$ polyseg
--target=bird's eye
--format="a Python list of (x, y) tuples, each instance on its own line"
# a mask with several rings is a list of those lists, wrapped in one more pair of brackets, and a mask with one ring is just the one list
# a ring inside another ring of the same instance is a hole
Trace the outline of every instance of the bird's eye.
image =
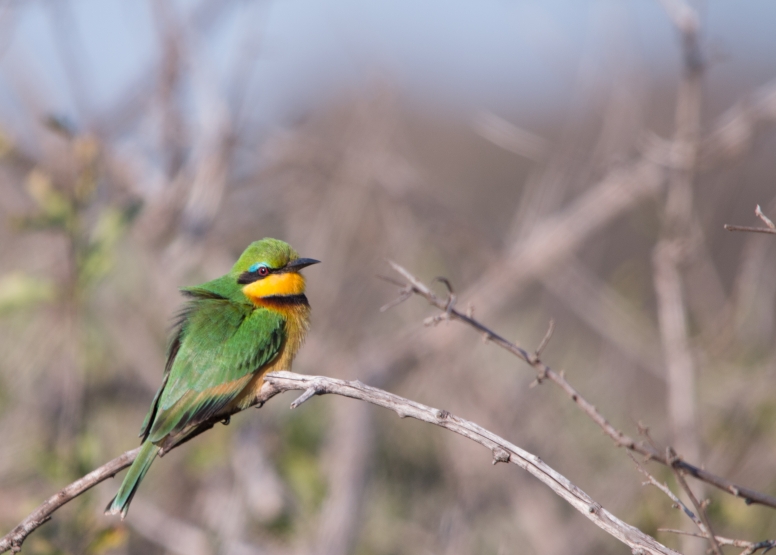
[(268, 267), (264, 264), (260, 263), (256, 263), (247, 268), (250, 273), (258, 274), (263, 277), (267, 276), (270, 272)]

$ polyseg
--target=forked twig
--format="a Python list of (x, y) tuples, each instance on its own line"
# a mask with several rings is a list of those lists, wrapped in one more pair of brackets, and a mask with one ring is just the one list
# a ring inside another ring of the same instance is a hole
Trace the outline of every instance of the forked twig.
[(776, 225), (763, 213), (759, 204), (755, 208), (755, 215), (765, 223), (766, 227), (760, 227), (742, 226), (726, 224), (724, 226), (725, 230), (732, 231), (752, 232), (770, 234), (776, 234)]

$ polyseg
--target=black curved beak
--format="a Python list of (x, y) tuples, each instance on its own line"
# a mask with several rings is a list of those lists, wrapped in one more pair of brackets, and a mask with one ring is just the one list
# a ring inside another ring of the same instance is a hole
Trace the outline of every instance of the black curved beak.
[(285, 266), (284, 271), (298, 271), (308, 266), (315, 264), (320, 263), (320, 261), (315, 259), (307, 258), (298, 258), (298, 259), (291, 261)]

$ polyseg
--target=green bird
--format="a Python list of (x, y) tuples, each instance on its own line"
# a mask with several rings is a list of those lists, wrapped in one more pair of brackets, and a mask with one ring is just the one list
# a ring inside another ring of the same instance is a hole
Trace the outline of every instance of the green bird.
[(299, 270), (320, 261), (300, 257), (286, 242), (266, 237), (249, 245), (227, 275), (197, 286), (182, 288), (182, 293), (189, 298), (181, 311), (169, 348), (162, 383), (141, 426), (142, 447), (124, 479), (115, 497), (106, 509), (106, 514), (126, 516), (131, 501), (139, 485), (162, 447), (193, 433), (198, 425), (220, 416), (227, 418), (230, 414), (248, 407), (262, 386), (264, 374), (274, 370), (288, 370), (306, 335), (309, 325), (310, 308), (305, 293), (305, 281)]

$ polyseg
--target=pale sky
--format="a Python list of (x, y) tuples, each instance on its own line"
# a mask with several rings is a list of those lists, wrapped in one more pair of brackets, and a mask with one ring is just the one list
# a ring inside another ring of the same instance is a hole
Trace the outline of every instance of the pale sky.
[[(256, 124), (281, 125), (343, 90), (377, 79), (389, 80), (405, 97), (430, 109), (447, 109), (464, 113), (483, 108), (508, 112), (529, 124), (566, 107), (579, 87), (580, 63), (595, 75), (624, 75), (635, 68), (651, 80), (674, 79), (679, 67), (678, 39), (656, 0), (376, 0), (232, 0), (219, 16), (186, 35), (188, 60), (196, 66), (196, 75), (218, 95), (228, 100), (233, 93), (227, 85), (236, 73), (243, 73), (250, 84), (247, 97)], [(19, 103), (30, 103), (75, 121), (99, 115), (135, 83), (152, 74), (160, 43), (150, 0), (33, 0), (0, 2), (0, 122), (8, 128), (24, 125)], [(744, 91), (776, 77), (776, 3), (771, 0), (708, 0), (702, 3), (704, 42), (713, 62), (707, 76), (709, 86), (732, 81)], [(82, 82), (84, 115), (74, 100), (74, 85), (63, 69), (69, 54), (62, 54), (60, 36), (74, 28), (76, 40), (67, 42)], [(177, 19), (185, 23), (200, 1), (184, 0), (172, 2)], [(241, 51), (253, 52), (241, 66), (234, 62)]]

